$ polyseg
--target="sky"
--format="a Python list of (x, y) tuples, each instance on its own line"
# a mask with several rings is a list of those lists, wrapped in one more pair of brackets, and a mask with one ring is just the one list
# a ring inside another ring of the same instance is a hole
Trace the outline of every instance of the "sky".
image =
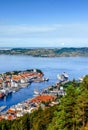
[(88, 47), (88, 0), (0, 0), (0, 47)]

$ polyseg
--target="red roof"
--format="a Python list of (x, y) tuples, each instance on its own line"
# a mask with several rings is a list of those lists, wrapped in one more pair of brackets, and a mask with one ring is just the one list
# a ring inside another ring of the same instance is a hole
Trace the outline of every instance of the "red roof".
[(42, 101), (46, 102), (50, 101), (54, 99), (54, 96), (48, 95), (41, 95), (39, 96), (38, 96), (31, 100), (33, 102), (42, 102)]

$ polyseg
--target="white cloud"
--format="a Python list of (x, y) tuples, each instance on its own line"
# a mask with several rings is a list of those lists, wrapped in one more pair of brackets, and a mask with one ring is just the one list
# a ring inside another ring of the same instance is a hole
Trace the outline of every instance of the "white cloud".
[(28, 33), (39, 33), (48, 32), (56, 30), (56, 27), (54, 26), (47, 26), (49, 25), (45, 26), (47, 25), (40, 26), (36, 26), (22, 25), (3, 25), (1, 26), (0, 24), (0, 33), (7, 34), (15, 34), (13, 35), (17, 34)]
[(54, 24), (52, 25), (38, 25), (34, 26), (28, 25), (0, 25), (0, 47), (3, 42), (3, 45), (1, 46), (6, 46), (12, 44), (11, 46), (15, 46), (13, 45), (19, 46), (24, 45), (25, 42), (25, 46), (88, 46), (88, 36), (87, 38), (88, 32), (88, 24), (84, 25), (86, 24)]

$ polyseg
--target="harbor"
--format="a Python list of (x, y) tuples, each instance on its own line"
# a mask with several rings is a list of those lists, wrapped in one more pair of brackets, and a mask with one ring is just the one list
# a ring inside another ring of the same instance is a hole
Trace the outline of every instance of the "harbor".
[(12, 93), (19, 91), (19, 90), (28, 86), (32, 83), (35, 82), (35, 83), (38, 82), (38, 83), (47, 81), (50, 79), (46, 78), (43, 78), (44, 74), (43, 75), (42, 71), (35, 69), (34, 70), (32, 69), (33, 70), (19, 71), (8, 72), (0, 74), (0, 99), (5, 97), (6, 96), (7, 96)]
[(25, 114), (29, 113), (29, 114), (36, 110), (38, 110), (38, 109), (41, 105), (43, 108), (46, 107), (42, 102), (46, 102), (45, 103), (49, 102), (50, 104), (48, 105), (53, 105), (58, 103), (54, 100), (57, 98), (53, 95), (45, 94), (41, 95), (40, 95), (34, 98), (25, 100), (26, 101), (17, 104), (9, 108), (7, 111), (0, 113), (0, 120), (6, 119), (7, 120), (13, 120), (23, 116)]
[[(49, 102), (49, 106), (51, 106), (55, 104), (57, 104), (57, 100), (54, 100), (57, 98), (57, 94), (59, 96), (63, 96), (65, 95), (65, 91), (63, 87), (62, 88), (62, 84), (67, 83), (65, 82), (69, 82), (69, 75), (67, 79), (66, 73), (64, 74), (62, 74), (59, 76), (58, 83), (57, 83), (53, 86), (49, 86), (45, 89), (43, 89), (40, 93), (37, 88), (36, 91), (34, 88), (34, 94), (35, 94), (33, 98), (28, 99), (23, 102), (17, 104), (11, 107), (5, 111), (3, 111), (6, 107), (7, 106), (2, 106), (1, 109), (0, 114), (1, 112), (0, 120), (6, 119), (7, 120), (13, 120), (24, 115), (24, 114), (29, 113), (29, 114), (35, 110), (37, 110), (41, 105), (42, 102), (42, 106), (46, 108), (45, 103)], [(63, 77), (65, 78), (62, 78)]]
[[(28, 98), (28, 99), (22, 102), (18, 103), (17, 104), (12, 106), (6, 110), (5, 110), (6, 106), (4, 106), (0, 107), (0, 120), (6, 119), (7, 120), (12, 120), (17, 119), (28, 113), (29, 114), (36, 110), (38, 110), (40, 106), (43, 109), (47, 107), (50, 107), (55, 105), (59, 103), (58, 100), (59, 102), (59, 98), (65, 95), (66, 95), (65, 88), (62, 86), (72, 81), (69, 80), (69, 75), (65, 72), (61, 73), (63, 74), (58, 74), (57, 76), (58, 82), (57, 82), (51, 86), (49, 86), (41, 91), (41, 92), (38, 90), (38, 87), (36, 87), (37, 89), (34, 89), (34, 96), (32, 98)], [(4, 109), (5, 111), (3, 111)]]
[[(39, 93), (40, 93), (45, 90), (45, 92), (48, 87), (51, 87), (57, 83), (58, 83), (58, 80), (57, 75), (60, 74), (60, 76), (63, 72), (67, 72), (69, 76), (69, 80), (73, 80), (73, 78), (78, 79), (84, 75), (88, 74), (88, 68), (87, 70), (88, 65), (88, 61), (87, 58), (79, 58), (81, 57), (73, 58), (74, 57), (68, 58), (38, 58), (23, 56), (2, 56), (4, 55), (0, 56), (1, 61), (0, 72), (1, 74), (6, 72), (10, 72), (16, 70), (18, 71), (21, 70), (23, 71), (28, 69), (29, 67), (31, 70), (31, 65), (33, 69), (34, 68), (38, 68), (44, 72), (44, 77), (48, 77), (49, 79), (49, 81), (47, 82), (33, 82), (26, 87), (20, 89), (16, 91), (14, 91), (7, 96), (4, 96), (6, 97), (0, 99), (0, 106), (6, 106), (5, 111), (9, 109), (12, 106), (22, 102), (28, 99), (35, 97), (34, 90), (38, 89)], [(7, 64), (3, 63), (7, 60)], [(26, 63), (25, 65), (23, 62), (24, 60)], [(14, 67), (13, 69), (13, 65), (14, 63)], [(51, 93), (53, 93), (52, 90)], [(86, 63), (86, 67), (85, 65)], [(81, 69), (78, 69), (79, 68)], [(59, 91), (58, 92), (59, 94)]]

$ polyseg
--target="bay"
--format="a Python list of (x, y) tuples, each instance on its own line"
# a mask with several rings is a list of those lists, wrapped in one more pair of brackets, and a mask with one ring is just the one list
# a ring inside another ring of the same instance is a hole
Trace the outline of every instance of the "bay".
[(53, 58), (35, 57), (25, 56), (7, 55), (0, 55), (0, 73), (8, 72), (9, 71), (20, 70), (33, 69), (38, 68), (36, 69), (41, 69), (44, 73), (44, 77), (48, 77), (49, 78), (49, 82), (37, 83), (33, 83), (27, 87), (18, 91), (19, 92), (14, 93), (6, 98), (0, 100), (0, 106), (5, 105), (7, 106), (6, 110), (7, 109), (11, 106), (23, 101), (29, 98), (32, 98), (33, 96), (33, 92), (36, 87), (40, 90), (41, 90), (49, 86), (54, 84), (58, 81), (57, 79), (57, 75), (60, 73), (67, 72), (69, 75), (70, 80), (74, 79), (73, 78), (77, 79), (82, 76), (88, 74), (88, 57), (65, 57)]

